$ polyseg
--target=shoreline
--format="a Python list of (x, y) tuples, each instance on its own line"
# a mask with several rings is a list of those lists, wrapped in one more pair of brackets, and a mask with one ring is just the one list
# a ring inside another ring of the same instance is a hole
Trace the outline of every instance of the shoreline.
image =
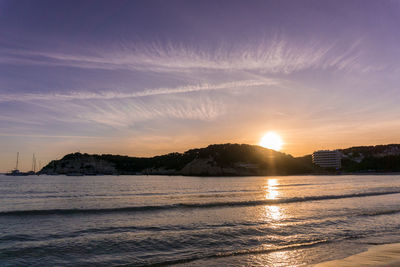
[[(255, 174), (249, 175), (238, 175), (234, 174), (220, 175), (190, 175), (166, 173), (159, 173), (147, 174), (143, 173), (121, 174), (111, 174), (107, 173), (103, 174), (100, 173), (96, 174), (84, 174), (78, 173), (80, 174), (74, 173), (75, 174), (62, 173), (52, 174), (40, 173), (25, 175), (28, 176), (44, 176), (42, 175), (51, 176), (171, 176), (194, 177), (259, 177), (290, 176), (342, 176), (357, 175), (361, 176), (380, 175), (400, 175), (400, 172), (368, 172), (352, 173), (314, 173), (292, 174), (265, 174), (259, 175)], [(8, 173), (0, 173), (2, 175), (6, 176)], [(13, 176), (12, 174), (7, 176)]]
[[(117, 173), (113, 174), (107, 173), (85, 174), (81, 173), (52, 173), (54, 174), (41, 173), (29, 174), (28, 176), (36, 175), (37, 176), (45, 175), (52, 176), (63, 176), (61, 175), (68, 176), (121, 176), (125, 175), (134, 176), (172, 176), (195, 177), (259, 177), (266, 176), (270, 177), (279, 176), (337, 176), (360, 175), (364, 176), (375, 175), (400, 175), (400, 172), (344, 172), (340, 173), (310, 173), (288, 174), (249, 174), (247, 175), (243, 174), (241, 175), (237, 174), (215, 175), (188, 175), (176, 173), (148, 173), (150, 174), (142, 173)], [(0, 173), (0, 175), (8, 175), (7, 173)], [(10, 176), (17, 176), (15, 175), (9, 175)]]
[(331, 267), (340, 266), (345, 267), (368, 266), (380, 266), (391, 267), (400, 266), (400, 243), (391, 243), (393, 244), (388, 244), (371, 246), (368, 250), (342, 259), (333, 260), (320, 263), (313, 266), (315, 267)]

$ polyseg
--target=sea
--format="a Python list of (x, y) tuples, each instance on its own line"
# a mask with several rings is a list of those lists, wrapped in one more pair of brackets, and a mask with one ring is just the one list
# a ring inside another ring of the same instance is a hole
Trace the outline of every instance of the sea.
[(0, 266), (252, 266), (307, 266), (329, 260), (342, 258), (364, 251), (374, 245), (400, 242), (400, 175), (283, 176), (263, 177), (195, 177), (173, 176), (33, 176), (17, 177), (0, 175)]

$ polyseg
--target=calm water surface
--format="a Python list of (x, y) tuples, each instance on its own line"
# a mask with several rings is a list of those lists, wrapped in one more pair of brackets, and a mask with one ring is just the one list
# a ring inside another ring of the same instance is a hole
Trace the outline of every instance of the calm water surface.
[(162, 265), (203, 266), (304, 266), (357, 253), (371, 245), (400, 242), (400, 175), (367, 176), (301, 176), (279, 177), (220, 177), (216, 178), (165, 176), (95, 176), (81, 177), (47, 176), (10, 177), (0, 175), (0, 266), (120, 266)]

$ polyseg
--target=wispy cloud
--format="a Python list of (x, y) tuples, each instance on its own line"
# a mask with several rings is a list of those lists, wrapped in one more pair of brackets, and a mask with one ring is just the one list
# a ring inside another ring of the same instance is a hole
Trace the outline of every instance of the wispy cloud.
[[(71, 128), (69, 131), (79, 132), (80, 127), (96, 129), (107, 127), (118, 129), (134, 126), (137, 122), (147, 122), (161, 119), (166, 121), (177, 120), (208, 121), (213, 120), (226, 113), (228, 104), (218, 97), (201, 94), (194, 97), (192, 95), (176, 94), (176, 90), (167, 91), (167, 93), (163, 89), (163, 94), (156, 97), (142, 98), (135, 94), (119, 94), (103, 96), (94, 94), (86, 95), (79, 97), (44, 95), (34, 97), (21, 95), (18, 103), (22, 105), (29, 110), (36, 110), (36, 113), (20, 112), (15, 120), (11, 114), (0, 116), (0, 121), (7, 123), (4, 125), (16, 124), (11, 128), (25, 127), (37, 129), (40, 133), (42, 127), (56, 128), (60, 130)], [(0, 131), (9, 133), (9, 127), (0, 127)], [(154, 96), (154, 93), (138, 94), (141, 96)], [(216, 86), (220, 89), (231, 88), (225, 85)], [(264, 83), (251, 83), (255, 86)], [(9, 101), (11, 99), (17, 100), (16, 95), (15, 98), (8, 97)], [(204, 89), (210, 87), (195, 87)], [(186, 91), (183, 92), (193, 92), (193, 90)]]
[(340, 70), (365, 71), (372, 70), (372, 66), (362, 61), (363, 52), (361, 39), (344, 46), (338, 43), (328, 44), (313, 40), (299, 44), (295, 44), (283, 38), (274, 38), (270, 40), (246, 45), (231, 45), (223, 44), (211, 49), (169, 43), (135, 44), (120, 43), (117, 47), (107, 49), (93, 48), (87, 48), (87, 52), (73, 53), (64, 53), (18, 50), (7, 49), (0, 51), (3, 55), (0, 60), (3, 63), (53, 65), (83, 68), (93, 68), (113, 70), (118, 69), (141, 70), (159, 72), (189, 72), (201, 70), (228, 71), (257, 71), (263, 73), (281, 73), (286, 74), (312, 68), (335, 68)]
[(161, 119), (166, 121), (171, 120), (193, 120), (208, 121), (216, 119), (227, 111), (227, 105), (219, 100), (208, 97), (202, 97), (196, 99), (192, 98), (178, 99), (156, 99), (149, 103), (140, 101), (132, 102), (121, 100), (117, 102), (109, 103), (111, 102), (90, 103), (88, 107), (81, 106), (80, 111), (78, 115), (82, 120), (89, 121), (117, 128), (133, 127), (137, 122), (141, 122)]
[(88, 136), (70, 135), (52, 135), (34, 134), (21, 134), (13, 133), (9, 134), (5, 133), (0, 133), (0, 136), (9, 137), (21, 137), (40, 138), (45, 138), (43, 139), (52, 138), (61, 138), (63, 139), (68, 138), (87, 139), (102, 139), (105, 137)]
[(181, 86), (173, 88), (159, 88), (147, 89), (137, 92), (126, 93), (113, 90), (101, 92), (84, 92), (86, 91), (71, 92), (66, 94), (56, 93), (40, 93), (34, 94), (30, 93), (10, 94), (0, 94), (0, 102), (19, 101), (19, 102), (36, 101), (56, 101), (79, 100), (100, 100), (119, 99), (136, 98), (150, 96), (187, 93), (191, 92), (206, 91), (230, 89), (255, 87), (269, 85), (278, 85), (280, 81), (273, 79), (264, 79), (260, 80), (246, 80), (215, 84), (207, 83), (198, 84)]

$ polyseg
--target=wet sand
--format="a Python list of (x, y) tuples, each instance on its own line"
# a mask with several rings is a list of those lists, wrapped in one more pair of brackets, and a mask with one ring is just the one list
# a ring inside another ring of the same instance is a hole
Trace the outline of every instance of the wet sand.
[(368, 251), (359, 254), (353, 255), (343, 259), (336, 260), (325, 262), (315, 265), (315, 267), (333, 267), (340, 266), (344, 267), (367, 266), (396, 267), (400, 266), (400, 243), (394, 243), (396, 244), (391, 244), (374, 246), (368, 249)]

